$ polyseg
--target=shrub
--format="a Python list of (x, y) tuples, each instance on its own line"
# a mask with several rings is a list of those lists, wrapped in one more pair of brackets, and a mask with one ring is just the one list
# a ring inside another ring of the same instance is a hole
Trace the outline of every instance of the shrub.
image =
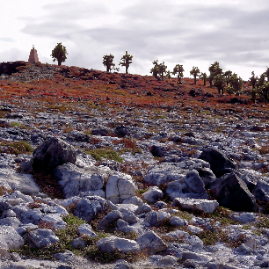
[(40, 188), (42, 192), (46, 193), (49, 197), (54, 198), (64, 199), (65, 198), (62, 191), (56, 178), (49, 174), (43, 173), (36, 173), (32, 175), (36, 183)]

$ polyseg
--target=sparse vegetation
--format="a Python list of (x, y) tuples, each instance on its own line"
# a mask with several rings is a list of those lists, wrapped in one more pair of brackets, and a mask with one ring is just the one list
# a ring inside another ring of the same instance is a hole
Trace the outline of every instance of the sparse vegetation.
[(104, 158), (116, 161), (118, 162), (122, 162), (123, 161), (121, 157), (119, 156), (117, 152), (109, 148), (95, 148), (97, 149), (88, 150), (84, 151), (88, 154), (92, 155), (92, 157), (96, 159), (97, 161), (101, 161), (103, 157)]
[(32, 153), (33, 151), (33, 149), (31, 145), (26, 141), (9, 142), (5, 141), (0, 141), (0, 153), (5, 153), (18, 155), (19, 154)]
[(42, 173), (35, 173), (34, 172), (33, 177), (36, 183), (40, 188), (42, 192), (46, 193), (49, 197), (63, 199), (64, 197), (63, 193), (59, 185), (58, 181), (55, 177), (50, 174)]

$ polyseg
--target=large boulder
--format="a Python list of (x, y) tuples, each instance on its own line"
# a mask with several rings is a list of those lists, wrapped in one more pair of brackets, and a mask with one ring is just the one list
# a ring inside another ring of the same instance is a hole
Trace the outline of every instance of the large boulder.
[(121, 203), (126, 199), (130, 198), (134, 196), (137, 188), (130, 175), (125, 174), (121, 173), (118, 172), (110, 176), (106, 185), (106, 199), (111, 201), (112, 203), (117, 204)]
[(36, 172), (50, 172), (59, 165), (70, 162), (71, 163), (76, 163), (76, 149), (72, 146), (60, 139), (55, 137), (53, 137), (46, 140), (46, 141), (34, 150), (32, 161), (31, 159), (33, 170)]
[(89, 196), (82, 199), (76, 204), (74, 212), (74, 215), (90, 223), (90, 221), (96, 217), (99, 213), (103, 212), (108, 209), (108, 206), (106, 200), (100, 197), (96, 196)]
[(198, 170), (193, 170), (189, 172), (188, 172), (186, 176), (184, 178), (168, 183), (167, 189), (166, 190), (166, 194), (171, 198), (169, 199), (174, 200), (176, 198), (197, 198), (201, 199), (208, 198), (208, 196), (205, 189), (204, 183), (200, 177), (198, 172), (196, 171)]
[(202, 152), (199, 158), (209, 163), (211, 169), (217, 177), (220, 177), (226, 173), (229, 173), (236, 169), (237, 167), (236, 163), (230, 159), (221, 152), (218, 150), (214, 148), (205, 148)]
[(110, 169), (107, 167), (99, 167), (93, 166), (86, 168), (80, 168), (75, 165), (71, 163), (65, 163), (65, 164), (58, 166), (54, 169), (53, 174), (59, 181), (59, 185), (60, 185), (66, 198), (68, 198), (82, 194), (91, 195), (96, 195), (104, 197), (104, 194), (103, 188), (105, 179), (109, 176)]
[(257, 211), (257, 206), (254, 195), (250, 192), (245, 182), (235, 173), (229, 173), (231, 174), (226, 174), (222, 177), (218, 179), (210, 185), (209, 190), (215, 195), (218, 202), (220, 206), (223, 206), (231, 209), (235, 211)]

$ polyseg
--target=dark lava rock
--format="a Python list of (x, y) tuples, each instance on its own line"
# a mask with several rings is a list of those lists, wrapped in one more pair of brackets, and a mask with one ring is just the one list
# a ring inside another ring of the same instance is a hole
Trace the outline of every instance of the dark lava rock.
[(93, 135), (108, 136), (109, 132), (107, 129), (94, 129), (96, 130), (92, 130), (91, 134)]
[(130, 136), (130, 132), (129, 128), (122, 125), (121, 126), (117, 126), (115, 130), (116, 135), (119, 137), (121, 137)]
[(45, 141), (45, 142), (35, 149), (32, 160), (31, 159), (33, 170), (36, 172), (50, 172), (59, 165), (69, 162), (71, 163), (75, 163), (76, 161), (76, 149), (67, 143), (62, 140), (58, 138), (53, 137)]
[(250, 192), (245, 182), (235, 173), (231, 173), (225, 175), (214, 182), (210, 184), (209, 190), (216, 195), (216, 198), (220, 205), (231, 209), (235, 211), (245, 211), (250, 212), (257, 211), (258, 208), (255, 199), (254, 195)]
[(165, 156), (165, 151), (166, 151), (164, 147), (153, 145), (150, 150), (153, 156), (157, 157), (161, 157)]
[(225, 173), (229, 173), (233, 171), (235, 169), (237, 169), (237, 166), (235, 162), (231, 160), (218, 150), (214, 148), (205, 148), (201, 154), (199, 158), (200, 159), (201, 159), (210, 163), (210, 167), (216, 176), (216, 177), (220, 177), (224, 175)]

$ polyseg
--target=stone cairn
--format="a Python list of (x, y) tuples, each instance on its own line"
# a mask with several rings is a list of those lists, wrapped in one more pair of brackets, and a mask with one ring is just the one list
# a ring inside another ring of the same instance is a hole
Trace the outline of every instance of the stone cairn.
[(32, 63), (36, 63), (39, 62), (38, 55), (37, 56), (37, 51), (34, 47), (34, 45), (32, 49), (31, 49), (29, 57), (28, 62), (34, 64)]

